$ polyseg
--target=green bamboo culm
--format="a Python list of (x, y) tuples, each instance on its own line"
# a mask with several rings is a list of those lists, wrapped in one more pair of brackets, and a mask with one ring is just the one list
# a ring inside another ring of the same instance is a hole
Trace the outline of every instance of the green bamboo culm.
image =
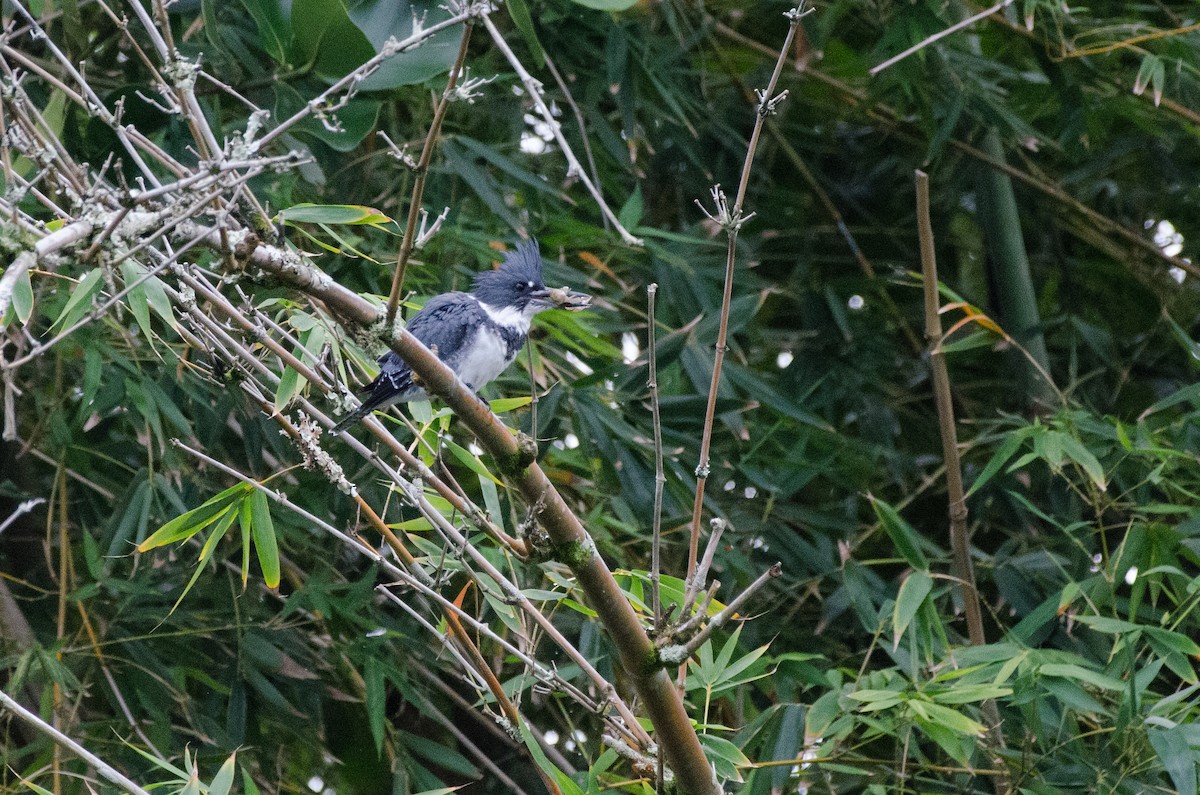
[[(982, 170), (978, 190), (978, 209), (1002, 326), (1028, 351), (1029, 357), (1018, 354), (1019, 364), (1031, 405), (1044, 407), (1053, 405), (1055, 390), (1049, 380), (1050, 366), (1034, 287), (1020, 223), (1016, 200), (1011, 177), (998, 169), (985, 166)], [(989, 157), (999, 162), (1005, 162), (1005, 155), (999, 135), (990, 129), (983, 139), (982, 148)]]

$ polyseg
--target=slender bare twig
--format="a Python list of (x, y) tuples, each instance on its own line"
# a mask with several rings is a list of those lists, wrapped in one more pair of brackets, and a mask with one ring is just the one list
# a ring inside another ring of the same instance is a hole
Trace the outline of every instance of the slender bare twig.
[(741, 607), (770, 580), (781, 575), (783, 566), (777, 562), (759, 576), (718, 614), (708, 621), (704, 628), (685, 644), (681, 646), (667, 646), (660, 650), (660, 656), (664, 662), (681, 664), (699, 649), (715, 630), (722, 626), (738, 613)]
[(58, 746), (66, 748), (93, 767), (100, 776), (122, 788), (132, 795), (149, 795), (149, 793), (70, 737), (44, 721), (36, 714), (26, 709), (0, 689), (0, 704), (37, 730), (51, 737)]
[(728, 523), (720, 517), (714, 517), (710, 522), (710, 534), (705, 547), (704, 553), (695, 569), (685, 584), (685, 591), (681, 609), (681, 618), (686, 618), (691, 610), (696, 596), (707, 578), (723, 533), (728, 528)]
[(465, 22), (480, 12), (472, 8), (464, 12), (453, 14), (446, 19), (428, 26), (422, 26), (403, 40), (389, 40), (376, 55), (334, 83), (290, 117), (274, 127), (255, 143), (259, 151), (301, 121), (317, 112), (326, 112), (332, 103), (337, 103), (332, 98), (345, 91), (351, 90), (366, 77), (378, 70), (386, 60), (397, 54), (413, 49), (440, 31)]
[(1014, 0), (1002, 0), (992, 7), (969, 17), (917, 43), (900, 53), (890, 58), (870, 69), (869, 73), (872, 77), (903, 59), (947, 36), (972, 24), (977, 21), (998, 11), (1011, 4)]
[(741, 226), (752, 216), (743, 215), (744, 201), (761, 131), (767, 117), (775, 112), (778, 104), (786, 97), (786, 91), (776, 96), (774, 92), (801, 19), (806, 13), (802, 3), (785, 14), (790, 24), (767, 87), (758, 92), (759, 101), (735, 200), (731, 209), (719, 185), (714, 187), (712, 194), (715, 207), (713, 213), (704, 210), (707, 215), (725, 229), (727, 240), (727, 257), (713, 371), (709, 391), (700, 445), (699, 462), (696, 469), (697, 482), (692, 515), (687, 574), (687, 579), (693, 579), (696, 569), (702, 514), (706, 485), (710, 472), (709, 455), (722, 368), (727, 345), (729, 318), (735, 269), (737, 236)]
[(446, 86), (436, 106), (415, 170), (415, 175), (404, 232), (398, 253), (393, 281), (387, 304), (386, 322), (390, 327), (395, 320), (408, 262), (416, 241), (417, 220), (420, 216), (426, 178), (432, 157), (433, 150), (439, 136), (446, 113), (454, 95), (459, 78), (463, 71), (474, 24), (469, 20), (465, 23), (458, 53), (448, 75)]
[(545, 102), (541, 85), (525, 68), (489, 17), (483, 15), (482, 20), (497, 47), (504, 55), (520, 79), (536, 110), (551, 131), (568, 164), (568, 174), (577, 176), (596, 202), (605, 218), (610, 222), (627, 245), (640, 246), (643, 242), (626, 230), (608, 205), (598, 187), (583, 168), (563, 134), (551, 111)]
[(657, 632), (662, 630), (662, 612), (659, 580), (661, 571), (661, 516), (665, 478), (657, 370), (655, 319), (655, 301), (658, 285), (653, 283), (647, 286), (648, 310), (648, 360), (649, 372), (648, 385), (652, 418), (655, 467), (655, 484), (652, 521), (652, 550), (650, 578), (654, 627)]
[[(588, 162), (590, 175), (595, 185), (600, 185), (600, 177), (588, 136), (585, 119), (566, 81), (557, 68), (550, 54), (546, 53), (545, 63), (564, 98), (574, 115), (579, 128), (579, 132), (584, 152)], [(606, 230), (611, 226), (607, 215), (602, 215), (601, 219)]]
[(38, 497), (21, 502), (0, 524), (0, 533), (3, 533), (9, 526), (13, 522), (22, 515), (32, 510), (39, 505), (46, 502), (45, 498)]
[[(455, 737), (461, 748), (515, 795), (528, 795), (492, 758), (496, 748), (489, 746), (486, 752), (457, 724), (458, 715), (452, 720), (417, 689), (416, 691), (418, 700), (422, 708), (422, 713), (440, 724)], [(449, 697), (455, 700), (462, 709), (463, 714), (477, 717), (481, 726), (492, 731), (492, 736), (511, 748), (514, 744), (513, 739), (498, 728), (490, 717), (482, 715), (477, 709), (440, 678), (414, 660), (408, 660), (408, 668), (419, 673)]]

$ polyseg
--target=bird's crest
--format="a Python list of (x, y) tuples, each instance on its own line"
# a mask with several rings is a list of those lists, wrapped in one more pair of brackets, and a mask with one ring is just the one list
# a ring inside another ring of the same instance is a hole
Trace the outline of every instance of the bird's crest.
[(506, 253), (504, 261), (498, 269), (484, 271), (476, 275), (474, 285), (476, 290), (499, 284), (525, 281), (532, 282), (535, 287), (543, 287), (542, 260), (538, 243), (534, 238), (518, 244), (514, 250)]

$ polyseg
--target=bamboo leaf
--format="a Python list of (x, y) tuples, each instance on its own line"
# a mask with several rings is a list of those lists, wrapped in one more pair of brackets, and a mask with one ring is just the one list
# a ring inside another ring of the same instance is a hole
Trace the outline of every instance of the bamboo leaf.
[(236, 767), (235, 761), (236, 757), (236, 750), (225, 761), (208, 787), (208, 795), (228, 795), (231, 789), (233, 784)]
[(527, 3), (523, 0), (509, 0), (506, 4), (509, 14), (533, 55), (536, 65), (544, 65), (546, 59), (545, 52), (537, 36)]
[(914, 571), (905, 580), (898, 593), (893, 613), (893, 650), (897, 649), (902, 636), (924, 601), (931, 591), (933, 584), (932, 578), (922, 571)]
[(882, 500), (868, 495), (876, 515), (901, 556), (917, 571), (927, 571), (929, 567), (928, 561), (921, 549), (921, 538), (915, 529), (906, 521), (899, 514), (894, 508)]
[(363, 677), (365, 686), (366, 702), (366, 709), (369, 728), (375, 744), (377, 754), (382, 754), (383, 745), (385, 738), (387, 689), (382, 664), (374, 655), (366, 657), (363, 668)]
[(277, 589), (280, 582), (280, 562), (276, 536), (266, 495), (259, 489), (255, 488), (247, 500), (250, 504), (251, 534), (266, 586)]
[(198, 579), (206, 564), (211, 557), (218, 543), (224, 536), (238, 515), (237, 505), (229, 505), (224, 510), (216, 527), (202, 547), (201, 554), (191, 577), (169, 612), (168, 616), (174, 613)]
[(489, 471), (478, 456), (465, 449), (448, 438), (444, 438), (443, 443), (446, 447), (457, 460), (480, 477), (489, 481), (496, 485), (504, 487), (504, 484)]
[(293, 224), (300, 223), (356, 225), (370, 225), (394, 222), (391, 218), (375, 208), (359, 205), (339, 205), (335, 204), (325, 205), (306, 203), (301, 203), (280, 211), (276, 217), (277, 221)]
[[(144, 338), (153, 346), (154, 342), (154, 334), (151, 326), (149, 305), (143, 283), (130, 290), (126, 297), (128, 304)], [(146, 274), (146, 270), (131, 259), (127, 259), (119, 265), (127, 288), (134, 284)]]
[(103, 269), (97, 268), (88, 272), (75, 287), (68, 301), (51, 327), (55, 331), (62, 330), (73, 325), (88, 311), (92, 297), (99, 291), (102, 283)]
[(19, 322), (23, 325), (27, 324), (32, 314), (34, 303), (34, 297), (29, 270), (25, 269), (19, 276), (15, 285), (12, 300), (12, 307)]
[(198, 507), (166, 523), (138, 546), (137, 550), (141, 552), (188, 538), (217, 520), (222, 514), (225, 508), (241, 498), (250, 487), (245, 484), (238, 484), (225, 490)]

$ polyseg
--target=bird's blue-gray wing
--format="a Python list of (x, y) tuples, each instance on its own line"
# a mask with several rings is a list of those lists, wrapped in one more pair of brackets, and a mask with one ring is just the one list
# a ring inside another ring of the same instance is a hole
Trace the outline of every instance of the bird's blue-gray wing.
[[(406, 329), (428, 347), (437, 351), (439, 357), (453, 367), (457, 363), (447, 360), (467, 342), (485, 316), (477, 301), (466, 293), (449, 293), (433, 297), (407, 324)], [(361, 391), (366, 396), (359, 408), (341, 420), (334, 430), (339, 431), (381, 407), (386, 407), (400, 400), (414, 399), (406, 395), (415, 391), (411, 368), (393, 351), (389, 351), (379, 358), (380, 374)]]
[(453, 359), (457, 352), (462, 351), (479, 326), (487, 319), (476, 298), (464, 293), (456, 292), (435, 296), (407, 323), (407, 329), (428, 348), (435, 349), (439, 357), (453, 367), (456, 363)]

